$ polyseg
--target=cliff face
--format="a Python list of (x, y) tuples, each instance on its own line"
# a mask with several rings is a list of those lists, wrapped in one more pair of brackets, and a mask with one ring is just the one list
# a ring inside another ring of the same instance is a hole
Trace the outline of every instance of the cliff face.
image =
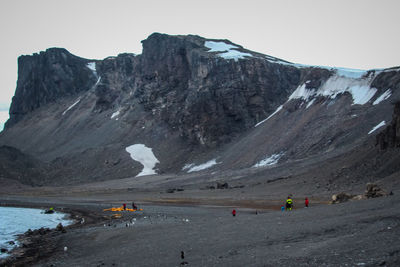
[(53, 102), (63, 97), (72, 95), (90, 89), (96, 80), (95, 76), (87, 66), (88, 60), (74, 56), (64, 49), (56, 48), (52, 48), (43, 52), (29, 56), (22, 56), (18, 58), (18, 79), (17, 86), (10, 109), (10, 118), (5, 125), (6, 129), (10, 127), (22, 119), (28, 113), (48, 103)]
[(400, 102), (398, 102), (394, 104), (394, 110), (392, 118), (392, 120), (388, 126), (381, 132), (376, 136), (376, 143), (382, 151), (388, 148), (399, 148), (400, 146)]
[[(196, 36), (171, 36), (160, 34), (153, 34), (147, 39), (143, 41), (143, 54), (138, 56), (124, 54), (114, 58), (110, 58), (97, 63), (98, 72), (101, 77), (101, 82), (96, 90), (98, 98), (97, 109), (102, 110), (120, 105), (127, 99), (135, 99), (149, 112), (172, 128), (177, 129), (182, 137), (195, 144), (214, 146), (230, 141), (233, 136), (248, 129), (271, 113), (280, 103), (284, 101), (306, 75), (307, 71), (286, 64), (275, 64), (273, 60), (266, 60), (265, 56), (253, 52), (251, 53), (236, 45), (236, 51), (249, 54), (244, 60), (226, 60), (205, 46), (206, 39)], [(235, 46), (227, 40), (214, 42)], [(325, 71), (325, 76), (329, 76), (329, 71)]]
[(131, 54), (124, 54), (93, 63), (96, 68), (96, 74), (87, 67), (90, 61), (72, 55), (64, 49), (51, 49), (32, 56), (23, 56), (19, 58), (18, 83), (10, 111), (10, 119), (6, 125), (6, 129), (18, 122), (28, 113), (50, 102), (88, 90), (95, 85), (96, 103), (94, 111), (101, 112), (111, 109), (135, 98), (145, 109), (173, 128), (178, 130), (180, 135), (195, 144), (214, 146), (230, 141), (233, 136), (249, 128), (272, 112), (301, 81), (304, 71), (292, 66), (283, 64), (275, 64), (271, 56), (269, 61), (262, 55), (248, 51), (226, 40), (213, 42), (234, 46), (235, 50), (249, 55), (243, 60), (227, 60), (218, 56), (218, 52), (211, 52), (204, 44), (207, 40), (198, 36), (170, 36), (162, 34), (153, 34), (143, 42), (143, 54), (138, 56)]

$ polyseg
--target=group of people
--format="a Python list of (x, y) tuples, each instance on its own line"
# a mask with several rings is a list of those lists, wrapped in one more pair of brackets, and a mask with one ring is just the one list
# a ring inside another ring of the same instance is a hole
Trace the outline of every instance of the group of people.
[[(134, 202), (132, 202), (132, 209), (137, 210), (138, 209)], [(126, 210), (126, 203), (123, 203), (123, 209)]]
[[(283, 211), (291, 211), (293, 208), (293, 200), (291, 196), (292, 195), (289, 195), (284, 206), (283, 204), (281, 207), (282, 212)], [(305, 197), (305, 203), (304, 201), (305, 208), (308, 208), (309, 206), (309, 201), (307, 197)], [(231, 213), (232, 213), (232, 216), (236, 217), (236, 211), (234, 208)], [(256, 209), (256, 214), (258, 214), (258, 212)]]
[[(281, 206), (281, 210), (284, 211), (284, 210), (289, 211), (287, 210), (291, 211), (293, 207), (293, 201), (290, 195), (289, 195), (284, 206)], [(305, 201), (304, 204), (307, 209), (309, 205), (309, 201), (307, 197), (305, 197)]]

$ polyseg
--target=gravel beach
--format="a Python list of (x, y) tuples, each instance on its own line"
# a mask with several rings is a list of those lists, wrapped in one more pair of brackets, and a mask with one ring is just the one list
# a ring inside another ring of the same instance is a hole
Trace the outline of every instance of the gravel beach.
[[(279, 200), (268, 200), (261, 204), (246, 199), (231, 201), (220, 199), (206, 198), (189, 201), (176, 195), (174, 201), (148, 201), (154, 193), (148, 193), (139, 201), (135, 201), (143, 211), (137, 212), (104, 212), (104, 208), (120, 206), (127, 196), (116, 194), (80, 194), (73, 197), (59, 196), (0, 195), (0, 201), (2, 205), (41, 207), (55, 206), (56, 209), (71, 214), (77, 223), (66, 228), (66, 233), (52, 231), (38, 238), (26, 248), (19, 248), (8, 261), (2, 263), (3, 266), (184, 266), (192, 266), (400, 266), (400, 195), (396, 194), (385, 197), (328, 205), (325, 200), (311, 202), (309, 209), (304, 207), (303, 202), (295, 199), (295, 209), (290, 212), (281, 212)], [(113, 213), (119, 213), (123, 216), (118, 219), (110, 218)], [(234, 207), (238, 214), (234, 217), (230, 213)]]

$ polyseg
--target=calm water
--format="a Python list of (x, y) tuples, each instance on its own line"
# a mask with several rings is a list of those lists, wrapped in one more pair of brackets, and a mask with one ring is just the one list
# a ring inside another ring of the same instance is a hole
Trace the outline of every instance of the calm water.
[[(69, 225), (74, 222), (65, 218), (66, 214), (56, 212), (52, 214), (44, 214), (44, 210), (38, 209), (19, 208), (9, 207), (0, 207), (0, 248), (6, 248), (9, 250), (18, 245), (16, 241), (16, 235), (21, 234), (25, 232), (29, 229), (38, 229), (42, 227), (49, 228), (54, 228), (61, 222), (64, 226)], [(4, 253), (0, 253), (0, 258), (6, 257), (8, 254)], [(16, 242), (16, 245), (11, 245), (7, 243), (10, 241)]]

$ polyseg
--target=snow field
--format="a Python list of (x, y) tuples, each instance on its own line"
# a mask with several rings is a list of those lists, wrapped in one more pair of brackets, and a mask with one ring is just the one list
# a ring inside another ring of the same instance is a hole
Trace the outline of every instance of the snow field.
[(246, 57), (253, 57), (251, 54), (242, 52), (235, 50), (239, 48), (239, 47), (234, 45), (228, 44), (224, 42), (206, 41), (204, 45), (211, 50), (207, 51), (210, 52), (222, 52), (217, 55), (225, 59), (235, 59), (233, 60), (237, 61), (240, 59), (244, 59)]
[(155, 156), (152, 151), (152, 149), (147, 147), (143, 144), (137, 144), (126, 147), (126, 150), (130, 155), (132, 159), (139, 162), (143, 165), (143, 169), (142, 170), (136, 177), (142, 176), (149, 175), (157, 174), (154, 168), (157, 163), (159, 163), (159, 161)]
[(369, 77), (360, 79), (355, 77), (361, 76), (357, 71), (357, 76), (354, 74), (346, 76), (342, 75), (334, 75), (327, 80), (320, 88), (316, 89), (306, 89), (306, 83), (299, 86), (292, 94), (289, 98), (289, 100), (294, 99), (302, 99), (307, 102), (313, 99), (318, 96), (322, 96), (327, 97), (333, 99), (339, 95), (347, 92), (351, 94), (353, 99), (353, 104), (365, 105), (375, 94), (378, 90), (375, 88), (371, 88), (370, 85), (374, 77)]

